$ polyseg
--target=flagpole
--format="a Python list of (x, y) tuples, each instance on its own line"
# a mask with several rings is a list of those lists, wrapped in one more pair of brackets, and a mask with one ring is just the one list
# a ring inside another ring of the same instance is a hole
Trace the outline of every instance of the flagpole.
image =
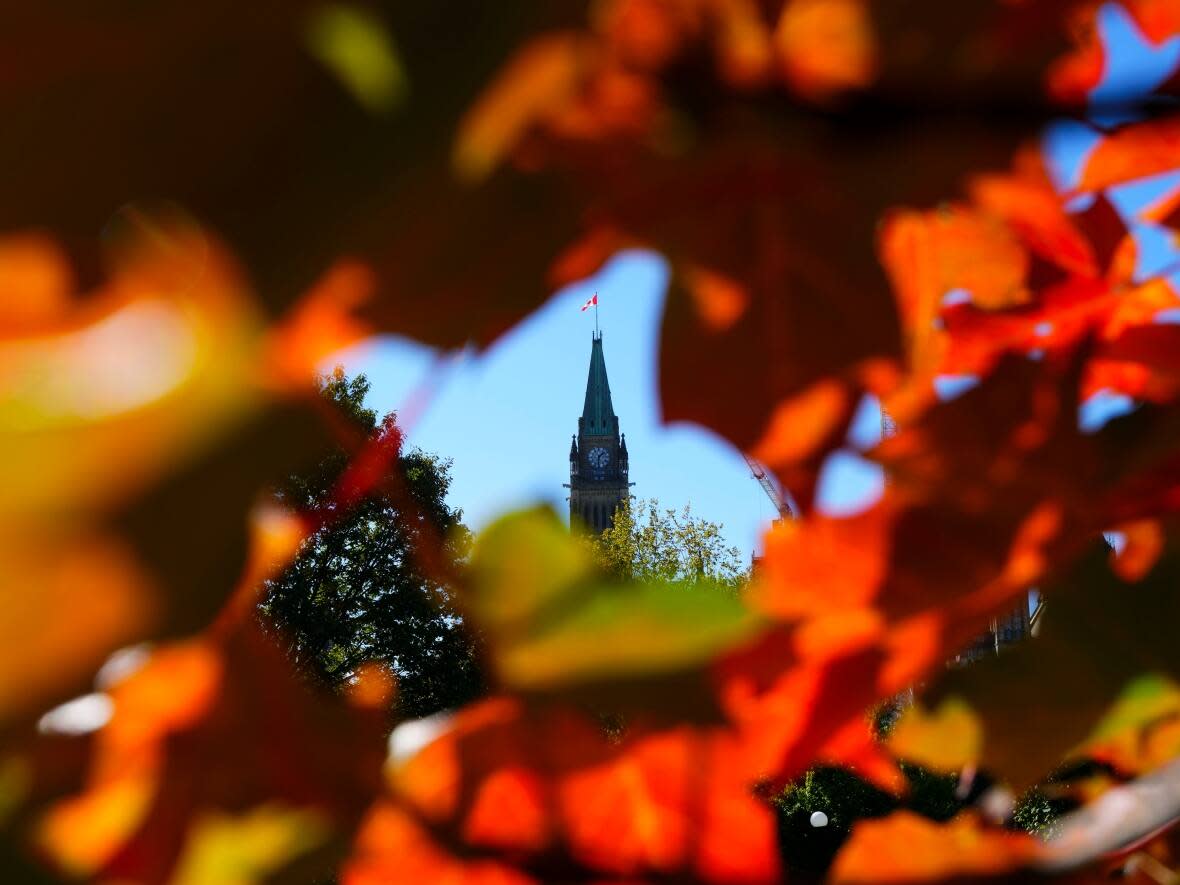
[(595, 294), (595, 324), (596, 322), (595, 331), (596, 337), (600, 334), (599, 329), (598, 316), (598, 312), (597, 291)]

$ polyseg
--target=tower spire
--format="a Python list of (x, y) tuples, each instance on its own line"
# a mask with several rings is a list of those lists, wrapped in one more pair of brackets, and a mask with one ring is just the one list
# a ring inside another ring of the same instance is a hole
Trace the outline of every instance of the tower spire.
[(592, 336), (592, 347), (583, 414), (580, 420), (579, 429), (583, 435), (616, 435), (618, 431), (618, 419), (614, 413), (602, 344), (602, 334), (599, 332)]
[(592, 345), (583, 412), (579, 422), (579, 432), (571, 442), (569, 496), (571, 524), (575, 530), (598, 534), (606, 530), (613, 524), (616, 511), (628, 498), (631, 485), (626, 445), (619, 432), (619, 420), (614, 411), (605, 362), (601, 331), (595, 331), (592, 336)]

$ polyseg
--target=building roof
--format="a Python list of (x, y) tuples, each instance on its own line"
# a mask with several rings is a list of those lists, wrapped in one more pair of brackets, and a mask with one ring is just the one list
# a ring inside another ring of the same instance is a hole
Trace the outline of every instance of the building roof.
[(583, 414), (580, 423), (580, 429), (584, 435), (614, 435), (617, 431), (617, 418), (614, 412), (603, 352), (601, 332), (592, 337), (592, 348)]

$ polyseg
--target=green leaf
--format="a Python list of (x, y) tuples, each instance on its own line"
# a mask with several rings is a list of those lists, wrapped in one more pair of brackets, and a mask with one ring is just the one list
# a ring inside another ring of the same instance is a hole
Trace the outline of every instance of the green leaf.
[(502, 676), (513, 685), (526, 690), (606, 676), (616, 677), (674, 670), (697, 664), (751, 635), (756, 619), (725, 589), (710, 585), (652, 584), (602, 585), (579, 591), (577, 604), (543, 619), (501, 652), (499, 663)]
[(643, 680), (656, 674), (673, 674), (701, 666), (719, 652), (752, 635), (759, 622), (730, 591), (709, 583), (610, 583), (592, 571), (586, 546), (575, 539), (550, 511), (534, 510), (507, 517), (489, 528), (477, 541), (473, 556), (470, 610), (488, 632), (498, 673), (507, 687), (533, 692), (614, 680)]
[(1180, 687), (1175, 680), (1157, 673), (1149, 673), (1136, 678), (1127, 685), (1115, 703), (1103, 717), (1090, 735), (1089, 741), (1100, 741), (1112, 738), (1131, 730), (1140, 728), (1166, 716), (1175, 715), (1180, 708)]
[(537, 509), (508, 516), (495, 522), (479, 535), (474, 545), (470, 572), (473, 585), (468, 607), (483, 626), (495, 634), (506, 636), (526, 628), (542, 615), (544, 608), (565, 600), (571, 588), (590, 577), (591, 567), (588, 551), (571, 538), (568, 531), (550, 511)]
[(308, 20), (306, 30), (307, 45), (312, 54), (322, 62), (366, 109), (374, 113), (389, 113), (405, 100), (408, 90), (408, 82), (403, 65), (392, 38), (382, 23), (370, 13), (348, 4), (336, 3), (317, 8)]

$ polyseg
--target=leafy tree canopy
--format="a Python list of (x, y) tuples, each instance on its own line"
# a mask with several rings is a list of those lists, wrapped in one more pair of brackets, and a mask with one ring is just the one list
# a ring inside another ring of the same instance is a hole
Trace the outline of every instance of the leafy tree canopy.
[(602, 568), (611, 576), (619, 580), (698, 582), (716, 583), (736, 589), (748, 578), (748, 569), (738, 548), (726, 545), (721, 525), (693, 515), (687, 503), (681, 511), (662, 507), (657, 499), (629, 499), (617, 510), (611, 527), (592, 540), (595, 556)]
[[(340, 367), (320, 381), (322, 395), (369, 438), (388, 440), (394, 453), (389, 474), (398, 477), (402, 494), (373, 494), (308, 538), (294, 562), (280, 576), (267, 584), (259, 609), (264, 625), (279, 636), (297, 670), (315, 681), (334, 687), (347, 683), (361, 665), (369, 661), (387, 662), (398, 675), (398, 714), (406, 717), (422, 716), (466, 702), (481, 692), (481, 683), (474, 648), (441, 580), (424, 568), (415, 553), (424, 532), (435, 532), (443, 537), (444, 566), (456, 564), (469, 548), (469, 533), (461, 520), (462, 512), (447, 505), (451, 461), (417, 449), (402, 451), (401, 434), (393, 412), (381, 419), (363, 403), (371, 385), (364, 374), (349, 378)], [(315, 468), (284, 483), (277, 496), (292, 507), (305, 512), (330, 505), (334, 487), (349, 461), (343, 449), (328, 453)]]

